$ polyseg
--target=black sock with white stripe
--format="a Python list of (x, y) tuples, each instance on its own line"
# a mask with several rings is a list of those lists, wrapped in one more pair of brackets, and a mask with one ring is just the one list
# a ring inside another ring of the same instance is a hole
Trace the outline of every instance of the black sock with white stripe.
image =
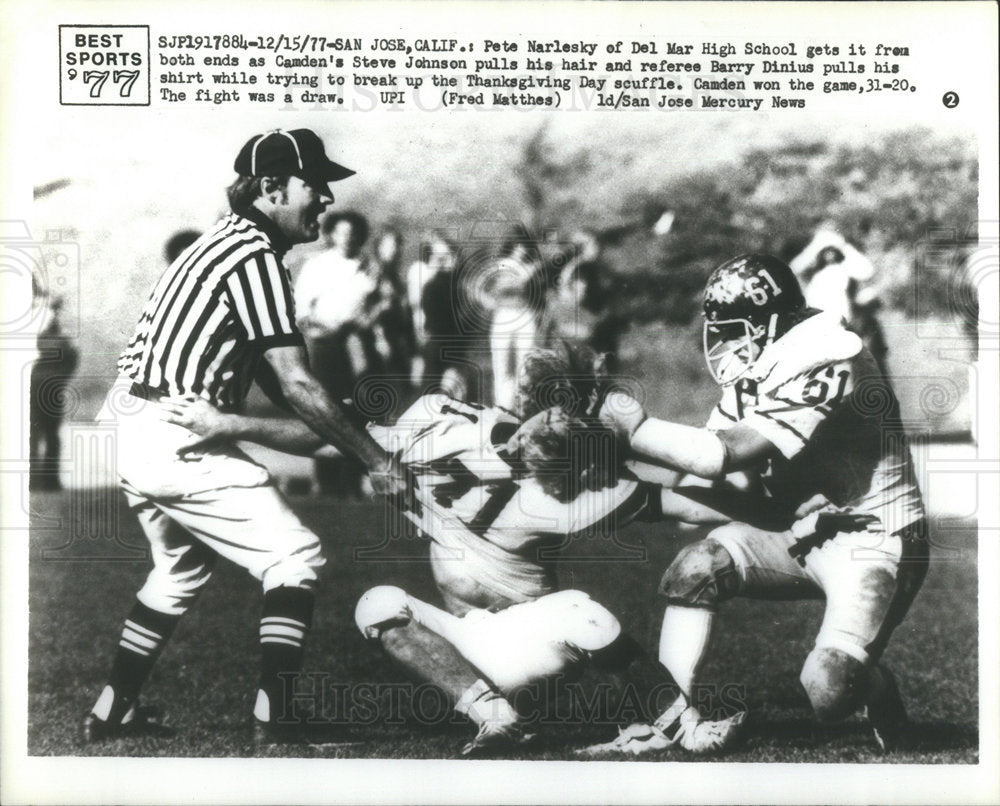
[(137, 698), (140, 689), (156, 661), (162, 648), (178, 623), (180, 616), (155, 611), (137, 601), (126, 619), (111, 670), (108, 684), (92, 711), (98, 718), (114, 723), (122, 722)]
[(296, 587), (279, 587), (266, 592), (260, 626), (261, 660), (261, 674), (254, 714), (259, 721), (279, 722), (293, 720), (291, 705), (294, 680), (302, 665), (304, 638), (311, 624), (314, 601), (313, 591)]

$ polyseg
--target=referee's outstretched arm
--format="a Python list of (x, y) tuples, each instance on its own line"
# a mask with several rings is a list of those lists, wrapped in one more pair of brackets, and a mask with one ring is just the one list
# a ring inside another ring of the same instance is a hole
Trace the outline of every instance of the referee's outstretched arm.
[(282, 346), (271, 348), (264, 353), (264, 357), (275, 373), (286, 399), (296, 414), (314, 431), (343, 452), (355, 455), (366, 465), (376, 492), (389, 495), (401, 493), (406, 489), (405, 478), (393, 468), (388, 455), (370, 436), (351, 421), (339, 403), (333, 400), (308, 368), (306, 349), (301, 346)]

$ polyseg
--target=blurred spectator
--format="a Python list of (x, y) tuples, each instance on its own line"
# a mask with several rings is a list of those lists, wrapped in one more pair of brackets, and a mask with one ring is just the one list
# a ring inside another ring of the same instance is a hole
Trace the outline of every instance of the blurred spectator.
[[(383, 371), (371, 331), (370, 304), (377, 296), (377, 273), (373, 262), (363, 255), (362, 250), (370, 232), (366, 217), (352, 210), (330, 214), (322, 221), (321, 230), (326, 249), (308, 260), (303, 266), (294, 288), (296, 314), (299, 326), (305, 336), (312, 370), (331, 395), (339, 399), (353, 398), (356, 385), (365, 375)], [(322, 492), (360, 495), (363, 473), (359, 464), (343, 457), (316, 459), (317, 481)]]
[(405, 285), (401, 275), (402, 237), (396, 228), (388, 227), (383, 230), (375, 241), (373, 260), (377, 285), (372, 297), (367, 302), (368, 314), (372, 321), (375, 348), (379, 355), (386, 372), (398, 379), (410, 377), (411, 366), (416, 350), (413, 315)]
[(874, 269), (870, 261), (839, 234), (829, 229), (823, 228), (817, 231), (809, 245), (788, 264), (799, 278), (808, 306), (836, 314), (846, 321), (851, 317), (851, 301), (847, 291), (851, 279), (861, 285), (872, 278)]
[(847, 326), (861, 338), (876, 362), (882, 374), (889, 378), (887, 359), (888, 348), (882, 327), (878, 319), (877, 313), (881, 307), (881, 301), (869, 288), (860, 288), (857, 280), (851, 279), (848, 285), (847, 293), (850, 301), (851, 311)]
[(803, 292), (809, 307), (835, 313), (846, 322), (850, 314), (850, 300), (848, 294), (848, 288), (852, 279), (844, 269), (844, 254), (838, 247), (828, 246), (820, 251), (814, 263), (805, 269), (801, 275), (804, 286)]
[(491, 314), (490, 341), (494, 388), (493, 401), (495, 405), (509, 409), (513, 408), (518, 374), (524, 358), (539, 338), (539, 324), (544, 311), (547, 288), (545, 269), (536, 241), (522, 228), (516, 228), (503, 242), (496, 257), (487, 268), (481, 287), (483, 292), (480, 301)]
[(41, 292), (35, 302), (43, 307), (43, 317), (36, 344), (38, 357), (32, 366), (30, 378), (29, 443), (30, 454), (29, 487), (35, 490), (61, 490), (59, 475), (61, 451), (60, 431), (66, 412), (67, 403), (72, 400), (71, 379), (77, 367), (79, 355), (70, 338), (63, 333), (60, 325), (61, 300)]
[[(426, 285), (441, 271), (454, 272), (456, 251), (455, 246), (447, 235), (440, 230), (434, 230), (426, 244), (422, 244), (420, 250), (420, 259), (411, 265), (406, 274), (406, 295), (413, 313), (413, 329), (417, 339), (417, 346), (422, 350), (429, 336), (422, 303)], [(417, 372), (414, 382), (419, 383), (421, 373)]]
[(602, 257), (602, 249), (597, 233), (584, 228), (573, 235), (573, 254), (564, 264), (553, 287), (549, 290), (542, 335), (545, 341), (560, 339), (586, 344), (599, 353), (608, 354), (608, 369), (613, 371), (622, 325), (621, 319), (613, 313), (611, 289), (611, 270)]
[(474, 337), (467, 324), (460, 319), (461, 305), (458, 290), (464, 274), (464, 267), (460, 268), (458, 250), (450, 237), (442, 230), (435, 230), (421, 250), (421, 259), (410, 266), (407, 277), (408, 295), (413, 309), (415, 334), (419, 352), (413, 364), (412, 373), (413, 382), (422, 392), (435, 387), (458, 399), (466, 400), (469, 395), (471, 364), (465, 360)]
[(351, 397), (356, 377), (368, 370), (372, 352), (365, 347), (365, 331), (369, 326), (368, 306), (378, 288), (375, 266), (362, 254), (362, 248), (368, 237), (369, 227), (365, 217), (351, 210), (332, 214), (323, 220), (321, 230), (327, 248), (304, 263), (295, 286), (295, 306), (298, 323), (306, 338), (312, 367), (316, 375), (331, 393), (340, 398)]
[(790, 265), (799, 277), (808, 306), (836, 314), (848, 323), (849, 328), (861, 337), (884, 374), (888, 375), (887, 366), (888, 349), (882, 328), (876, 315), (882, 304), (872, 289), (864, 284), (874, 275), (873, 265), (864, 255), (838, 234), (828, 229), (820, 229), (806, 249), (792, 260)]

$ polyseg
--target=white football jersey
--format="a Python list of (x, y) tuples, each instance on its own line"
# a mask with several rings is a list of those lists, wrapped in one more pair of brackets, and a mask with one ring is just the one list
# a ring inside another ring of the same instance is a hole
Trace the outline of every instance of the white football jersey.
[(887, 533), (894, 534), (925, 515), (906, 436), (899, 418), (899, 405), (890, 384), (882, 375), (870, 353), (857, 342), (851, 357), (842, 357), (850, 335), (839, 322), (821, 314), (794, 327), (762, 354), (747, 377), (725, 388), (722, 399), (711, 415), (706, 427), (719, 432), (744, 422), (772, 443), (782, 456), (771, 461), (763, 479), (772, 496), (797, 507), (813, 499), (837, 507), (850, 508), (876, 516)]
[(566, 542), (567, 537), (605, 522), (612, 527), (629, 522), (645, 508), (652, 487), (625, 474), (612, 486), (594, 490), (585, 489), (569, 501), (560, 501), (546, 493), (536, 478), (526, 473), (516, 458), (505, 453), (504, 445), (519, 425), (516, 419), (501, 410), (457, 401), (444, 395), (426, 395), (413, 404), (393, 427), (370, 427), (370, 433), (385, 449), (398, 454), (402, 465), (413, 473), (419, 510), (405, 513), (432, 540), (467, 560), (469, 552), (484, 561), (480, 564), (488, 582), (511, 599), (521, 600), (529, 597), (519, 579), (537, 578), (552, 562), (551, 549)]

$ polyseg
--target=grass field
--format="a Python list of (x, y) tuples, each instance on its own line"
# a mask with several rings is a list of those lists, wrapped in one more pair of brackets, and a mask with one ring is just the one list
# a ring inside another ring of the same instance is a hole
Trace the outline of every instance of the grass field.
[[(78, 726), (104, 682), (120, 626), (147, 571), (142, 534), (127, 510), (93, 506), (93, 492), (35, 495), (30, 580), (29, 754), (188, 757), (279, 755), (385, 758), (449, 758), (472, 734), (471, 726), (449, 717), (434, 692), (423, 688), (420, 702), (410, 709), (403, 676), (353, 626), (355, 600), (372, 584), (397, 583), (420, 597), (434, 598), (422, 541), (410, 536), (386, 542), (384, 514), (374, 503), (297, 498), (292, 504), (323, 540), (329, 561), (319, 590), (316, 617), (305, 662), (313, 690), (324, 694), (319, 706), (327, 717), (344, 717), (349, 692), (355, 744), (339, 747), (254, 750), (249, 719), (257, 671), (258, 585), (239, 568), (223, 562), (202, 598), (182, 622), (145, 688), (145, 701), (161, 705), (177, 736), (83, 745)], [(860, 719), (829, 728), (814, 725), (796, 676), (821, 618), (822, 604), (733, 601), (721, 611), (719, 636), (706, 678), (739, 693), (752, 712), (747, 742), (726, 761), (975, 763), (978, 751), (978, 703), (976, 535), (973, 526), (939, 535), (933, 563), (925, 585), (885, 656), (896, 672), (915, 724), (913, 748), (880, 757)], [(622, 532), (619, 543), (597, 537), (571, 545), (561, 569), (563, 583), (589, 591), (616, 613), (643, 645), (654, 648), (662, 606), (654, 597), (658, 576), (681, 545), (663, 525), (635, 525)], [(541, 726), (538, 743), (521, 755), (529, 759), (573, 759), (572, 748), (614, 735), (611, 725), (590, 725), (571, 715), (562, 722)], [(663, 760), (682, 760), (684, 756), (665, 750)]]

